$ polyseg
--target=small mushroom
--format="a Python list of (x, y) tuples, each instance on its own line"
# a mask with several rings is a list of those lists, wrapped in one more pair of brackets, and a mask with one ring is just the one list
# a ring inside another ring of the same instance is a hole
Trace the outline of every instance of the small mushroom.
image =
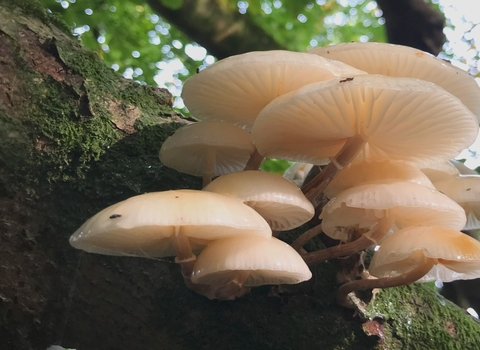
[(260, 215), (237, 199), (210, 192), (187, 190), (174, 190), (162, 192), (154, 192), (135, 196), (106, 208), (85, 222), (70, 238), (70, 244), (75, 248), (84, 250), (88, 252), (110, 255), (150, 257), (176, 256), (176, 261), (181, 264), (183, 274), (188, 279), (191, 273), (195, 256), (192, 251), (202, 248), (211, 240), (242, 234), (257, 235), (267, 237), (271, 237), (271, 229)]
[(459, 204), (465, 211), (467, 218), (467, 223), (463, 229), (466, 230), (480, 229), (480, 175), (462, 175), (452, 176), (436, 182), (434, 184), (437, 190), (441, 192)]
[(246, 204), (254, 209), (269, 223), (273, 230), (278, 231), (283, 231), (295, 228), (310, 220), (314, 214), (314, 209), (312, 204), (305, 197), (299, 188), (286, 179), (278, 175), (261, 171), (241, 171), (218, 177), (202, 190), (209, 191), (238, 198)]
[(364, 249), (371, 245), (379, 243), (392, 227), (401, 228), (416, 225), (424, 226), (433, 225), (459, 230), (464, 226), (466, 219), (464, 210), (455, 202), (436, 190), (415, 183), (401, 182), (394, 182), (390, 183), (364, 185), (347, 189), (331, 200), (323, 209), (321, 214), (323, 231), (330, 237), (347, 243), (314, 252), (308, 253), (303, 256), (308, 265), (341, 256), (347, 256)]
[(350, 306), (346, 296), (352, 291), (379, 288), (386, 288), (409, 284), (415, 282), (424, 282), (438, 280), (445, 282), (461, 279), (469, 279), (480, 278), (480, 242), (469, 236), (458, 231), (443, 227), (431, 226), (413, 226), (399, 230), (386, 238), (375, 253), (369, 267), (370, 274), (379, 279), (365, 279), (352, 281), (342, 285), (338, 292), (338, 299), (341, 305)]
[(385, 159), (383, 160), (370, 160), (353, 163), (349, 166), (343, 169), (332, 181), (325, 190), (325, 195), (329, 198), (336, 196), (341, 192), (349, 188), (361, 185), (380, 183), (397, 182), (411, 182), (428, 187), (434, 188), (434, 186), (425, 174), (419, 168), (407, 163)]
[(242, 170), (255, 150), (250, 134), (246, 131), (230, 123), (219, 121), (205, 121), (188, 125), (179, 129), (163, 143), (159, 156), (163, 164), (178, 171), (192, 175), (199, 176), (203, 176), (203, 186), (209, 183), (213, 176), (217, 176), (236, 171)]
[(215, 298), (225, 300), (233, 299), (246, 293), (252, 287), (271, 284), (296, 284), (310, 279), (312, 275), (310, 270), (297, 252), (287, 244), (273, 237), (264, 237), (244, 235), (214, 241), (207, 246), (198, 257), (195, 263), (192, 279), (193, 285), (198, 284), (211, 286), (210, 290), (205, 295), (211, 299)]

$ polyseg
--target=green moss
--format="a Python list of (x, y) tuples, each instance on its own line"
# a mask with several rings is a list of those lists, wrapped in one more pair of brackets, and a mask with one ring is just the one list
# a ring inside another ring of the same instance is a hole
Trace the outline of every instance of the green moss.
[(58, 28), (66, 34), (70, 34), (71, 30), (59, 16), (51, 13), (47, 12), (40, 2), (35, 0), (17, 0), (13, 1), (9, 0), (0, 0), (0, 7), (8, 8), (16, 12), (19, 11), (25, 16), (35, 18), (39, 20), (46, 25), (50, 25), (54, 26)]
[(414, 284), (409, 286), (381, 290), (367, 309), (367, 315), (372, 318), (381, 318), (385, 327), (386, 337), (386, 343), (380, 348), (387, 349), (476, 349), (480, 341), (480, 326), (472, 317), (466, 316), (462, 310), (452, 303), (440, 296), (435, 291), (420, 284)]

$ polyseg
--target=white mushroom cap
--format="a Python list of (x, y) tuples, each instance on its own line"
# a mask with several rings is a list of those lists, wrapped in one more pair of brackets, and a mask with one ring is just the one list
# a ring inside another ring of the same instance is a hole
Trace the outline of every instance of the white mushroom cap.
[(205, 172), (213, 171), (213, 176), (218, 176), (243, 169), (255, 148), (251, 140), (250, 134), (246, 131), (236, 126), (226, 122), (216, 121), (205, 121), (188, 125), (180, 128), (163, 143), (160, 152), (160, 159), (163, 164), (176, 170), (185, 173), (198, 176), (202, 176)]
[(211, 243), (203, 250), (196, 260), (192, 277), (192, 282), (197, 284), (218, 285), (223, 285), (235, 278), (238, 273), (248, 273), (248, 276), (242, 284), (246, 287), (251, 287), (268, 284), (294, 284), (310, 279), (312, 275), (310, 270), (301, 257), (291, 246), (273, 237), (269, 238), (245, 235), (218, 240)]
[(201, 71), (187, 80), (182, 88), (182, 95), (185, 104), (191, 113), (201, 120), (211, 119), (220, 120), (227, 120), (238, 125), (250, 128), (261, 109), (275, 98), (310, 83), (321, 81), (345, 75), (356, 75), (365, 73), (340, 62), (331, 60), (315, 55), (304, 53), (278, 50), (270, 51), (251, 52), (226, 58)]
[(384, 239), (379, 248), (375, 253), (370, 264), (369, 271), (374, 277), (393, 277), (406, 272), (415, 267), (415, 261), (408, 260), (413, 251), (422, 251), (427, 258), (435, 259), (436, 264), (419, 282), (438, 280), (449, 282), (454, 280), (480, 278), (480, 242), (465, 234), (448, 228), (433, 226), (411, 226), (398, 231)]
[(307, 162), (317, 164), (322, 160), (336, 155), (348, 139), (358, 135), (366, 141), (366, 145), (360, 157), (364, 159), (381, 159), (402, 160), (422, 165), (444, 161), (454, 157), (473, 142), (478, 132), (478, 126), (475, 117), (458, 99), (432, 83), (416, 79), (406, 78), (398, 78), (376, 75), (361, 75), (348, 79), (337, 79), (311, 84), (275, 99), (260, 112), (252, 129), (252, 138), (260, 154), (268, 157)]
[(310, 220), (314, 214), (314, 208), (311, 202), (306, 198), (298, 187), (286, 179), (278, 175), (261, 171), (242, 171), (225, 175), (217, 178), (204, 188), (204, 190), (234, 197), (239, 199), (257, 211), (271, 226), (273, 230), (278, 231), (289, 230), (299, 226)]
[(332, 198), (341, 192), (349, 188), (361, 185), (380, 183), (397, 182), (411, 182), (428, 187), (434, 188), (434, 186), (425, 174), (418, 168), (404, 162), (396, 162), (385, 159), (376, 161), (364, 161), (352, 164), (341, 171), (332, 181), (326, 189), (325, 193), (328, 198)]
[(246, 234), (267, 237), (271, 237), (271, 229), (260, 215), (237, 199), (210, 192), (187, 190), (173, 190), (162, 192), (156, 192), (135, 196), (106, 208), (85, 222), (70, 238), (70, 244), (75, 248), (90, 252), (111, 255), (127, 255), (149, 257), (175, 256), (171, 244), (171, 238), (178, 232), (189, 237), (192, 248), (204, 247), (208, 241), (234, 235)]
[(327, 58), (338, 60), (372, 74), (379, 74), (398, 77), (410, 77), (433, 82), (460, 99), (476, 116), (480, 119), (480, 88), (472, 76), (466, 72), (455, 67), (449, 63), (423, 51), (410, 47), (392, 44), (371, 42), (363, 43), (356, 42), (311, 49), (309, 53), (317, 54)]
[(343, 240), (349, 238), (337, 227), (349, 227), (358, 225), (359, 228), (369, 228), (385, 217), (393, 219), (396, 227), (401, 228), (414, 225), (435, 225), (460, 230), (464, 227), (466, 221), (465, 212), (457, 203), (438, 191), (415, 183), (403, 182), (392, 182), (394, 183), (362, 185), (345, 190), (331, 200), (323, 209), (321, 214), (323, 231), (332, 238)]

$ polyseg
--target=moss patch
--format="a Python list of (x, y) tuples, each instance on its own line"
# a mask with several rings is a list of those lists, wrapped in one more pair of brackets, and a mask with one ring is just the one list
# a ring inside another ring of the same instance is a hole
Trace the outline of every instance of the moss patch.
[(415, 284), (408, 286), (381, 290), (367, 309), (368, 317), (379, 320), (383, 323), (386, 334), (386, 342), (378, 348), (385, 349), (476, 349), (480, 341), (480, 326), (472, 317), (466, 316), (465, 312), (452, 303), (440, 296), (435, 291), (420, 284)]

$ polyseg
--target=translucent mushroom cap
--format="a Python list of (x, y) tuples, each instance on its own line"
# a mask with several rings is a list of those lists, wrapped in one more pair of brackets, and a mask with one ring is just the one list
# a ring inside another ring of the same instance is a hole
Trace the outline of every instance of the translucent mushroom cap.
[(189, 237), (193, 248), (203, 247), (208, 241), (234, 235), (246, 234), (267, 237), (271, 237), (271, 229), (263, 218), (251, 208), (234, 198), (208, 192), (189, 190), (174, 190), (162, 192), (154, 192), (135, 196), (106, 208), (85, 222), (70, 238), (70, 244), (75, 248), (84, 250), (89, 252), (110, 255), (127, 255), (147, 257), (175, 256), (171, 243), (171, 238), (178, 231)]
[(261, 171), (242, 171), (229, 174), (219, 177), (206, 186), (203, 190), (222, 194), (238, 198), (246, 204), (254, 209), (271, 225), (272, 229), (278, 231), (289, 230), (299, 226), (310, 220), (314, 214), (314, 208), (311, 202), (307, 199), (299, 188), (288, 180), (278, 175)]
[(319, 164), (326, 158), (336, 155), (348, 139), (358, 134), (367, 142), (360, 156), (364, 159), (382, 159), (401, 160), (420, 165), (425, 165), (445, 161), (456, 156), (473, 142), (478, 132), (476, 117), (454, 96), (432, 83), (416, 79), (390, 77), (378, 75), (360, 75), (347, 79), (337, 79), (311, 84), (275, 99), (262, 110), (255, 121), (252, 131), (252, 138), (260, 154), (269, 157)]
[(163, 143), (160, 152), (160, 160), (165, 165), (183, 173), (198, 176), (202, 176), (207, 168), (213, 166), (213, 176), (218, 176), (243, 169), (255, 148), (251, 140), (250, 134), (246, 131), (230, 123), (218, 121), (205, 121), (191, 124), (180, 128)]
[(445, 282), (461, 279), (469, 279), (480, 278), (480, 242), (461, 232), (444, 227), (430, 226), (412, 226), (400, 230), (385, 238), (371, 260), (369, 271), (374, 277), (393, 277), (409, 271), (416, 266), (416, 261), (409, 258), (414, 251), (420, 250), (428, 258), (435, 259), (437, 263), (419, 282), (438, 280)]
[(212, 285), (224, 285), (234, 278), (240, 272), (248, 272), (248, 276), (242, 286), (249, 287), (270, 284), (295, 284), (310, 279), (312, 275), (310, 270), (301, 257), (291, 246), (273, 237), (268, 238), (248, 235), (217, 240), (209, 244), (196, 259), (191, 282)]
[(385, 217), (392, 218), (396, 227), (401, 228), (416, 225), (422, 226), (427, 225), (441, 226), (457, 230), (461, 230), (465, 226), (466, 219), (464, 210), (455, 202), (437, 190), (414, 183), (404, 182), (394, 182), (390, 183), (362, 185), (345, 190), (331, 200), (323, 209), (321, 214), (323, 231), (332, 238), (342, 240), (349, 238), (339, 227), (349, 227), (370, 228), (381, 219)]
[(330, 198), (351, 187), (368, 184), (395, 182), (411, 182), (428, 187), (434, 188), (434, 186), (425, 174), (418, 168), (404, 162), (394, 162), (386, 159), (375, 161), (364, 161), (352, 164), (341, 171), (332, 181), (325, 190), (326, 197)]
[(480, 228), (480, 175), (463, 175), (451, 176), (448, 178), (435, 182), (434, 184), (437, 189), (456, 202), (464, 209), (467, 216), (467, 223), (463, 229), (468, 230)]
[(182, 88), (182, 96), (185, 104), (191, 113), (201, 120), (211, 119), (218, 120), (227, 120), (232, 123), (250, 128), (261, 109), (275, 98), (310, 83), (321, 81), (345, 75), (356, 75), (365, 73), (341, 62), (331, 60), (315, 55), (297, 52), (276, 50), (268, 51), (251, 52), (226, 58), (201, 71), (187, 80)]
[(472, 76), (466, 72), (453, 66), (448, 62), (437, 58), (429, 53), (410, 47), (392, 44), (371, 42), (367, 43), (356, 42), (311, 49), (308, 52), (332, 59), (338, 60), (372, 74), (379, 74), (397, 77), (407, 77), (420, 79), (433, 82), (458, 98), (480, 119), (480, 88)]

